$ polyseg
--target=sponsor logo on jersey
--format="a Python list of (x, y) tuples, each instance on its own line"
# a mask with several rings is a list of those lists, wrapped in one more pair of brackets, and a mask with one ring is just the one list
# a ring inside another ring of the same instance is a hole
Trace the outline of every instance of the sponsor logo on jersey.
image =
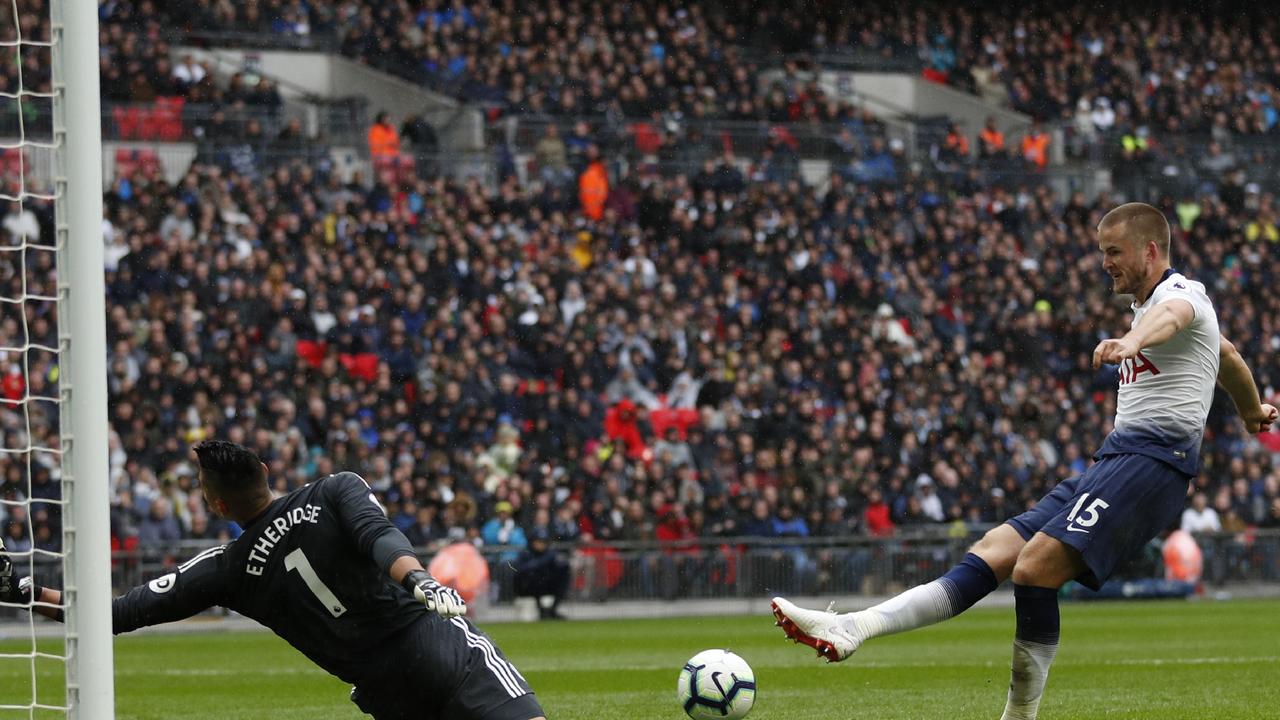
[(1143, 373), (1149, 373), (1154, 376), (1160, 374), (1160, 370), (1140, 350), (1135, 357), (1122, 360), (1119, 369), (1119, 384), (1123, 386), (1137, 381)]

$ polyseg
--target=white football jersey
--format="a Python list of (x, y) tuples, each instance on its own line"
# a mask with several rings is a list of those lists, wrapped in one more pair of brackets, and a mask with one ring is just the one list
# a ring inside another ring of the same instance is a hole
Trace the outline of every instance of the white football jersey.
[(1145, 303), (1133, 305), (1135, 327), (1147, 312), (1161, 303), (1179, 299), (1189, 303), (1196, 314), (1191, 323), (1164, 344), (1143, 349), (1137, 357), (1123, 361), (1119, 369), (1119, 384), (1115, 432), (1118, 437), (1108, 440), (1125, 446), (1124, 436), (1140, 436), (1144, 444), (1152, 441), (1170, 448), (1181, 448), (1173, 452), (1177, 460), (1189, 460), (1188, 455), (1196, 456), (1214, 393), (1220, 362), (1220, 335), (1216, 313), (1203, 285), (1170, 270), (1156, 287)]

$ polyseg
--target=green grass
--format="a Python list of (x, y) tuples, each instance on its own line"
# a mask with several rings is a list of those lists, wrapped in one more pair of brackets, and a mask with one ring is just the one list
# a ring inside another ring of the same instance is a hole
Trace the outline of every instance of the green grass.
[[(684, 660), (701, 649), (726, 645), (746, 658), (756, 671), (759, 693), (752, 720), (935, 718), (953, 720), (998, 718), (1007, 686), (1012, 622), (1011, 609), (976, 610), (941, 626), (874, 641), (849, 662), (830, 666), (816, 662), (808, 650), (784, 641), (768, 617), (744, 617), (485, 626), (534, 686), (551, 720), (618, 718), (681, 718), (674, 699), (676, 675)], [(1040, 715), (1055, 720), (1095, 718), (1276, 718), (1280, 699), (1280, 601), (1237, 601), (1222, 603), (1108, 603), (1063, 605), (1063, 641)], [(116, 638), (117, 716), (120, 720), (349, 719), (364, 717), (346, 700), (348, 687), (319, 670), (273, 635), (262, 633), (147, 635)], [(28, 661), (0, 660), (0, 704), (30, 702), (30, 670)], [(39, 684), (43, 701), (59, 701), (58, 663), (41, 662)], [(27, 649), (21, 641), (0, 644), (4, 653)], [(0, 719), (27, 718), (27, 713), (0, 713)]]

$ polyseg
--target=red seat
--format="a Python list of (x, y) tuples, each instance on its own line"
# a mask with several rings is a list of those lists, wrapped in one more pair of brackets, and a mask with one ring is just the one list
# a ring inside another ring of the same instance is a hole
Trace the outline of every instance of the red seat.
[(185, 98), (178, 96), (157, 98), (157, 106), (156, 111), (159, 115), (159, 133), (160, 139), (171, 142), (181, 139), (184, 135), (184, 128), (182, 120), (182, 112), (185, 105)]
[(698, 411), (692, 408), (681, 408), (677, 409), (665, 408), (650, 411), (649, 418), (656, 437), (664, 437), (667, 427), (675, 427), (682, 439), (686, 437), (689, 427), (698, 424), (700, 419)]
[(162, 168), (161, 163), (156, 150), (151, 148), (141, 148), (134, 151), (134, 155), (138, 168), (144, 176), (150, 178), (155, 176), (161, 172)]
[(328, 344), (322, 341), (298, 340), (295, 347), (295, 353), (309, 365), (314, 368), (319, 368), (328, 352)]
[(661, 137), (651, 124), (646, 122), (639, 122), (631, 124), (628, 129), (632, 135), (634, 144), (637, 151), (643, 154), (652, 154), (657, 152), (661, 145)]
[(141, 128), (141, 110), (136, 107), (116, 107), (112, 109), (112, 116), (116, 124), (119, 139), (128, 140), (139, 138)]
[(116, 177), (122, 177), (131, 180), (137, 171), (137, 163), (134, 151), (126, 148), (118, 148), (115, 153), (114, 162), (114, 173)]
[(351, 376), (370, 382), (376, 380), (379, 361), (378, 356), (373, 353), (362, 353), (358, 354), (339, 354), (339, 362)]

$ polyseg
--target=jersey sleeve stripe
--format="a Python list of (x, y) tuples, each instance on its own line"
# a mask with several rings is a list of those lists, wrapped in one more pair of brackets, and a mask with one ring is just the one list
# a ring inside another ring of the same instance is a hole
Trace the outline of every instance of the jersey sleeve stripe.
[(209, 558), (214, 557), (224, 552), (226, 546), (219, 546), (205, 550), (179, 566), (178, 571), (185, 572), (198, 563)]

